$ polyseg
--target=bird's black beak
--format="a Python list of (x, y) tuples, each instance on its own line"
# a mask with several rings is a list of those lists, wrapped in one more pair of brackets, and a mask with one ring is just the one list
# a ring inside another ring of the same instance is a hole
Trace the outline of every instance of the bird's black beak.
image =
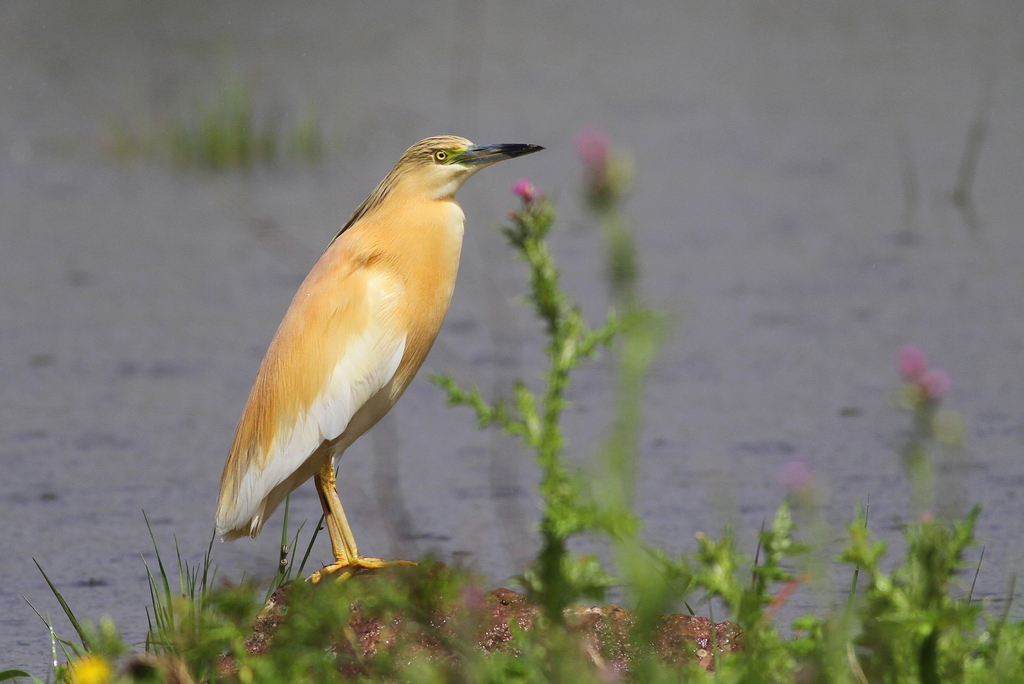
[(533, 153), (545, 149), (543, 146), (528, 144), (491, 144), (489, 145), (475, 145), (462, 151), (453, 161), (466, 166), (486, 165), (499, 161)]

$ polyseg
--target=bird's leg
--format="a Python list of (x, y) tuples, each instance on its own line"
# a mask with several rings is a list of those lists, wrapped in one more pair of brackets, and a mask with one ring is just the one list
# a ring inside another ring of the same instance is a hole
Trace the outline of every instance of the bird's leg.
[(313, 573), (309, 578), (309, 582), (316, 583), (325, 576), (340, 571), (339, 579), (346, 579), (362, 569), (377, 569), (393, 564), (406, 564), (410, 561), (387, 561), (382, 559), (363, 557), (359, 555), (356, 543), (336, 489), (336, 477), (332, 458), (328, 458), (320, 469), (314, 476), (314, 481), (322, 506), (335, 560), (335, 562)]
[(358, 557), (358, 549), (342, 506), (336, 488), (336, 475), (332, 459), (328, 458), (314, 477), (315, 485), (322, 505), (335, 559), (339, 562), (348, 561)]

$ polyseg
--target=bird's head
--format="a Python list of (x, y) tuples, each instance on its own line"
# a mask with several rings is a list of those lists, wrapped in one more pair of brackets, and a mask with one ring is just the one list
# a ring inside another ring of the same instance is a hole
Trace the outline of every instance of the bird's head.
[(475, 145), (469, 140), (456, 136), (438, 136), (425, 139), (409, 148), (391, 173), (403, 183), (413, 183), (434, 199), (451, 198), (467, 179), (481, 169), (499, 161), (539, 151), (544, 147), (528, 144), (501, 144)]

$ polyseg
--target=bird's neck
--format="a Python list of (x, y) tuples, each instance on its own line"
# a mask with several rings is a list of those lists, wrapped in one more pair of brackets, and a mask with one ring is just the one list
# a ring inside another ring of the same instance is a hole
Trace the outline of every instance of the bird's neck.
[(380, 227), (367, 236), (373, 241), (378, 242), (390, 256), (404, 264), (399, 271), (405, 274), (415, 273), (422, 269), (427, 272), (450, 273), (452, 281), (459, 262), (464, 230), (464, 213), (454, 198), (434, 199), (411, 193), (396, 192), (390, 197), (386, 208), (381, 207), (370, 222)]

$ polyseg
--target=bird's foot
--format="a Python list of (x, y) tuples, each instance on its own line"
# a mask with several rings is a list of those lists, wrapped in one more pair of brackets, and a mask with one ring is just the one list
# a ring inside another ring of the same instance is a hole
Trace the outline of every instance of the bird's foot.
[(346, 561), (338, 561), (324, 567), (310, 575), (307, 581), (315, 584), (328, 575), (337, 574), (338, 581), (345, 581), (363, 570), (378, 570), (386, 567), (400, 565), (416, 565), (414, 561), (402, 560), (390, 560), (360, 556)]

